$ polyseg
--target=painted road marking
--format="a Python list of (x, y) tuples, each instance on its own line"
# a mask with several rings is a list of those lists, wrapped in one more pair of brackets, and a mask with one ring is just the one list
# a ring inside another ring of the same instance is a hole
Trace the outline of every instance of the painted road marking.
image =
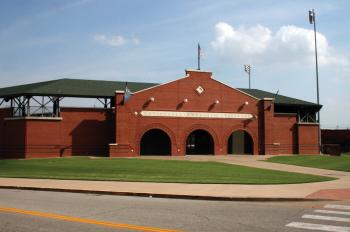
[(341, 211), (325, 210), (314, 210), (314, 212), (318, 213), (333, 214), (349, 215), (350, 215), (350, 212), (345, 211)]
[[(322, 231), (339, 232), (350, 232), (350, 227), (346, 226), (338, 226), (330, 225), (318, 224), (299, 222), (292, 222), (286, 225), (288, 227), (292, 227), (301, 229), (316, 230)], [(327, 221), (346, 222), (346, 223), (350, 222), (350, 218), (338, 217), (334, 216), (316, 215), (306, 214), (301, 217), (304, 219), (308, 219), (323, 220)], [(327, 214), (331, 214), (350, 215), (350, 211), (346, 211), (324, 210), (314, 210), (314, 212)], [(344, 205), (328, 204), (323, 207), (326, 208), (335, 209), (346, 210), (350, 210), (350, 205)]]
[(140, 231), (149, 232), (181, 232), (183, 231), (176, 230), (172, 230), (159, 228), (147, 227), (129, 224), (120, 223), (90, 219), (83, 218), (73, 217), (62, 215), (57, 214), (40, 212), (36, 211), (26, 210), (21, 209), (4, 207), (0, 207), (0, 212), (6, 212), (13, 213), (22, 214), (41, 217), (59, 220), (89, 224), (102, 226), (116, 228), (121, 228)]
[(327, 225), (317, 224), (308, 223), (296, 222), (292, 222), (288, 224), (285, 226), (290, 227), (302, 229), (316, 230), (334, 232), (350, 232), (350, 227), (336, 226)]
[(350, 218), (346, 218), (330, 216), (317, 215), (313, 215), (305, 214), (307, 215), (303, 215), (302, 218), (308, 219), (325, 220), (329, 221), (346, 222), (350, 222)]
[(338, 205), (332, 204), (328, 204), (323, 207), (325, 208), (337, 209), (344, 210), (350, 210), (350, 205)]

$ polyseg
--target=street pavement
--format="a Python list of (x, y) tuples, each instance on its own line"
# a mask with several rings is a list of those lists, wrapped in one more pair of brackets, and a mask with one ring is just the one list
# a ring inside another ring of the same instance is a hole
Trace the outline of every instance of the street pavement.
[(197, 184), (163, 183), (131, 182), (101, 181), (60, 180), (38, 179), (14, 178), (0, 178), (0, 188), (14, 188), (43, 190), (96, 193), (101, 194), (130, 195), (162, 197), (181, 198), (218, 199), (225, 200), (294, 200), (317, 199), (350, 200), (350, 172), (345, 172), (289, 165), (266, 162), (261, 161), (269, 156), (194, 156), (172, 157), (163, 157), (155, 156), (153, 157), (139, 157), (143, 159), (171, 159), (197, 161), (212, 161), (261, 168), (294, 172), (326, 176), (338, 178), (337, 180), (322, 182), (298, 184), (264, 185), (222, 184)]
[(327, 231), (350, 232), (350, 201), (316, 201), (278, 202), (216, 201), (173, 199), (142, 197), (120, 196), (79, 193), (71, 193), (19, 190), (0, 189), (0, 232), (16, 232), (39, 231), (45, 232), (62, 231), (85, 231), (107, 231), (122, 231), (177, 232), (183, 231), (196, 232), (222, 232), (243, 231), (248, 232), (275, 231), (290, 232), (311, 231), (307, 228), (313, 228), (313, 231)]
[(286, 227), (303, 230), (323, 231), (344, 232), (350, 232), (350, 205), (337, 203), (337, 204), (331, 203), (333, 204), (325, 204), (322, 209), (316, 209), (308, 214), (303, 214), (298, 221), (294, 221), (287, 224), (286, 223)]

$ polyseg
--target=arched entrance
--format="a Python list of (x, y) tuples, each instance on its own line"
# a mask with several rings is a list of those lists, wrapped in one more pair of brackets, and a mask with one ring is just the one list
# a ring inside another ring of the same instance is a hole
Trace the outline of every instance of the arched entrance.
[(253, 140), (250, 134), (247, 132), (243, 130), (240, 130), (233, 132), (230, 136), (228, 140), (228, 154), (253, 154)]
[(199, 129), (194, 131), (187, 137), (186, 144), (186, 154), (190, 155), (209, 154), (214, 154), (214, 142), (212, 136), (207, 131)]
[(143, 134), (140, 143), (140, 155), (171, 155), (171, 141), (167, 133), (160, 129), (152, 129)]

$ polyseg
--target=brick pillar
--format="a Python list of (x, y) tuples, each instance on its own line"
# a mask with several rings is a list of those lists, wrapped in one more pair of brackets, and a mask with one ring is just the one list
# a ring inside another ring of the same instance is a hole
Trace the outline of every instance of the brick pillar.
[(318, 138), (319, 128), (319, 124), (317, 123), (299, 123), (298, 126), (298, 153), (304, 155), (316, 155), (320, 154)]
[(261, 142), (262, 144), (262, 149), (265, 155), (266, 154), (278, 154), (278, 150), (279, 149), (274, 146), (274, 125), (273, 121), (274, 113), (274, 103), (272, 98), (265, 98), (262, 100), (261, 107), (261, 113), (263, 116), (263, 127), (263, 133), (262, 131), (263, 138)]
[(123, 105), (123, 94), (119, 94), (117, 93), (115, 97), (115, 143), (109, 145), (109, 157), (118, 157), (137, 156), (138, 154), (134, 144), (130, 144), (129, 140), (131, 131), (134, 131), (135, 122), (135, 118), (130, 118), (130, 114), (129, 109), (126, 105)]

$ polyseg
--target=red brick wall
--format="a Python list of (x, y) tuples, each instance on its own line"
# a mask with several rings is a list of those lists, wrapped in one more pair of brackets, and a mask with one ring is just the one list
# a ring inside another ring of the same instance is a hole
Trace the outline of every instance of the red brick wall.
[[(201, 72), (188, 72), (189, 76), (169, 83), (134, 94), (126, 104), (122, 105), (123, 98), (121, 94), (117, 94), (116, 99), (117, 106), (116, 123), (116, 140), (118, 145), (123, 151), (119, 153), (118, 148), (113, 147), (111, 156), (127, 155), (131, 156), (135, 156), (139, 155), (139, 146), (142, 135), (151, 128), (158, 128), (164, 130), (171, 137), (172, 149), (172, 155), (184, 155), (185, 151), (186, 139), (191, 132), (197, 129), (203, 129), (207, 131), (212, 135), (215, 145), (215, 154), (226, 154), (228, 138), (232, 132), (240, 129), (244, 129), (252, 136), (254, 144), (254, 154), (258, 154), (258, 120), (254, 118), (250, 120), (234, 119), (209, 119), (187, 118), (142, 117), (139, 113), (143, 110), (184, 111), (207, 112), (248, 113), (258, 116), (258, 100), (212, 79), (211, 73)], [(204, 93), (200, 95), (194, 90), (200, 85), (205, 89)], [(154, 97), (155, 102), (149, 102), (150, 97)], [(188, 103), (183, 103), (184, 98), (188, 99)], [(219, 99), (219, 104), (212, 104)], [(244, 105), (246, 101), (250, 104)]]
[(30, 158), (53, 157), (59, 157), (60, 153), (60, 145), (61, 135), (60, 131), (62, 125), (61, 120), (54, 120), (50, 119), (46, 120), (42, 119), (36, 120), (31, 119), (21, 120), (26, 123), (26, 158)]
[(5, 129), (5, 123), (4, 118), (11, 116), (11, 109), (9, 108), (0, 108), (0, 157), (2, 156), (3, 152), (2, 152), (4, 148), (5, 141), (4, 141), (6, 137), (4, 133)]
[(0, 158), (25, 158), (25, 135), (26, 129), (24, 121), (14, 120), (4, 120), (11, 116), (12, 108), (2, 108), (0, 111)]
[(350, 150), (350, 129), (323, 129), (321, 130), (322, 142), (322, 148), (324, 153), (331, 153), (329, 152), (340, 150), (340, 152), (349, 152)]
[(42, 119), (18, 119), (2, 121), (0, 117), (0, 125), (2, 142), (1, 149), (2, 157), (7, 158), (29, 158), (52, 157), (79, 155), (92, 155), (96, 156), (101, 155), (108, 156), (108, 144), (113, 143), (115, 139), (114, 128), (114, 114), (112, 109), (78, 108), (61, 108), (61, 114), (62, 120)]
[(296, 129), (297, 118), (295, 114), (275, 114), (273, 119), (274, 129), (274, 144), (272, 144), (276, 149), (278, 154), (296, 154), (298, 153), (297, 146), (297, 127)]
[(108, 155), (108, 144), (115, 142), (114, 123), (114, 117), (113, 110), (111, 109), (79, 108), (61, 108), (62, 125), (60, 130), (61, 136), (61, 156), (80, 155)]
[(323, 129), (321, 130), (322, 140), (322, 144), (345, 144), (350, 143), (350, 129)]
[(298, 124), (298, 142), (299, 154), (306, 154), (304, 155), (313, 154), (318, 154), (320, 153), (319, 148), (318, 136), (319, 130), (319, 125), (317, 124)]
[(271, 99), (266, 99), (261, 102), (260, 107), (260, 132), (261, 154), (275, 155), (282, 154), (298, 154), (298, 137), (297, 116), (294, 114), (282, 114), (274, 113), (274, 105)]

